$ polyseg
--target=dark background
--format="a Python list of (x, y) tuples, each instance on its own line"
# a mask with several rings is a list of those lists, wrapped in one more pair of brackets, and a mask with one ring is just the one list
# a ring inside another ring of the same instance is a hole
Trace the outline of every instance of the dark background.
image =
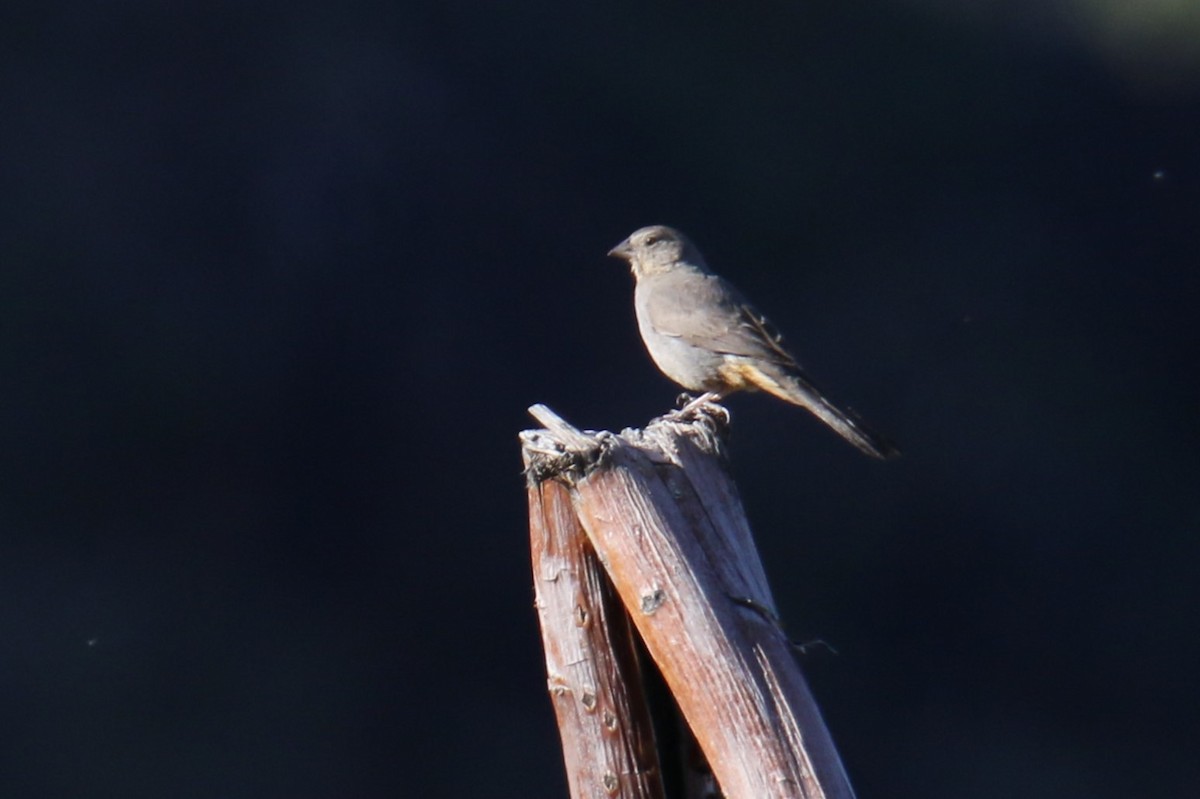
[(1200, 780), (1197, 617), (1200, 409), (1196, 325), (1200, 224), (1200, 20), (1180, 4), (1010, 4), (861, 0), (838, 4), (456, 4), (197, 2), (7, 3), (0, 24), (0, 794), (6, 797), (565, 796), (533, 608), (517, 431), (533, 425), (523, 409), (543, 401), (583, 428), (638, 426), (670, 407), (677, 390), (655, 371), (636, 336), (627, 268), (603, 254), (637, 226), (663, 222), (688, 230), (714, 265), (766, 309), (821, 384), (904, 445), (901, 461), (872, 463), (800, 411), (762, 397), (734, 397), (733, 465), (792, 634), (829, 640), (841, 654), (814, 657), (807, 671), (861, 797), (1192, 797)]

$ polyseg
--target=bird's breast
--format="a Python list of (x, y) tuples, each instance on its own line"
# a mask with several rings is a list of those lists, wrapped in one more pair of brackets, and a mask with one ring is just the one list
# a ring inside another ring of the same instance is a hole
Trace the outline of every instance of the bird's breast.
[(680, 330), (663, 331), (654, 325), (654, 316), (649, 309), (650, 302), (662, 302), (664, 298), (654, 297), (640, 285), (635, 293), (635, 307), (639, 331), (650, 356), (663, 374), (686, 389), (693, 391), (718, 390), (726, 384), (720, 372), (724, 359), (722, 355), (695, 344)]

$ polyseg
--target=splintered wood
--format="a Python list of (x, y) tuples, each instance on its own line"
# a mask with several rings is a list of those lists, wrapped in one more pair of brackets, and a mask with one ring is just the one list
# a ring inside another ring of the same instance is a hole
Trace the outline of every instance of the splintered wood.
[(527, 475), (536, 599), (546, 655), (549, 688), (559, 724), (572, 797), (663, 797), (662, 764), (677, 753), (657, 752), (629, 626), (630, 622), (663, 678), (726, 797), (737, 799), (776, 797), (847, 799), (854, 795), (822, 719), (778, 621), (775, 606), (734, 485), (719, 454), (727, 417), (720, 406), (710, 404), (655, 420), (644, 431), (626, 430), (620, 435), (577, 431), (542, 405), (529, 410), (546, 429), (521, 433)]

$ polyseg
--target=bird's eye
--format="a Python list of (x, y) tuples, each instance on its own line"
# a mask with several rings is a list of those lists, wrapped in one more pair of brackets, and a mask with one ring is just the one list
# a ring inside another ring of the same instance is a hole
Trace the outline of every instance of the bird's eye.
[(652, 234), (646, 238), (644, 242), (645, 246), (651, 246), (661, 241), (661, 236), (658, 234)]

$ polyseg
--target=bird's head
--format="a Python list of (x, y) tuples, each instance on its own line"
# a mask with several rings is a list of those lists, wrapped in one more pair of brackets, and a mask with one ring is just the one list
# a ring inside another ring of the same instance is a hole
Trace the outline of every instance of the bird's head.
[(608, 252), (610, 256), (621, 258), (629, 263), (632, 273), (638, 278), (666, 272), (678, 266), (688, 266), (707, 272), (702, 256), (684, 234), (667, 226), (656, 225), (641, 228)]

